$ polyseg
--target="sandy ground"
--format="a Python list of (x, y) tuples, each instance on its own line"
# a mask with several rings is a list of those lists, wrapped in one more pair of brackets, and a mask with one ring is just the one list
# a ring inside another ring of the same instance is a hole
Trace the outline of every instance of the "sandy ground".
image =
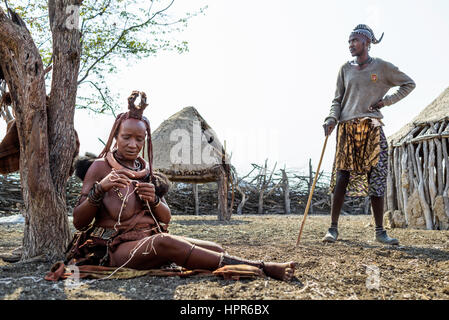
[[(288, 283), (267, 278), (235, 281), (211, 277), (194, 277), (182, 279), (178, 277), (153, 277), (147, 276), (126, 280), (81, 281), (79, 285), (72, 286), (63, 281), (55, 282), (44, 281), (43, 277), (50, 267), (51, 263), (36, 262), (32, 263), (8, 263), (0, 259), (0, 299), (32, 299), (57, 300), (88, 299), (92, 300), (115, 299), (140, 300), (144, 299), (165, 300), (187, 299), (200, 300), (208, 299), (253, 300), (271, 299), (276, 300), (309, 299), (365, 299), (371, 300), (394, 299), (449, 299), (449, 231), (432, 231), (397, 229), (389, 230), (390, 235), (399, 238), (401, 246), (384, 246), (373, 241), (373, 227), (369, 216), (343, 216), (340, 221), (340, 240), (333, 244), (322, 244), (321, 239), (329, 225), (329, 216), (308, 216), (300, 245), (295, 246), (302, 215), (252, 215), (234, 216), (230, 222), (218, 222), (215, 215), (197, 216), (175, 215), (172, 220), (170, 233), (214, 241), (222, 244), (229, 253), (252, 259), (283, 262), (293, 260), (299, 263), (294, 279)], [(22, 243), (23, 229), (21, 224), (4, 225), (0, 226), (0, 254), (8, 253)]]

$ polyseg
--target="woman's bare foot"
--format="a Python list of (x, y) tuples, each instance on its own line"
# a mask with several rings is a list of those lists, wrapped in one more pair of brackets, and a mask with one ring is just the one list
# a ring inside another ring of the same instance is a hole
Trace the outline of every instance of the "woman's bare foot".
[(278, 280), (289, 281), (292, 279), (297, 263), (292, 261), (291, 262), (283, 263), (278, 263), (268, 262), (264, 263), (264, 267), (263, 269), (266, 274), (267, 275)]

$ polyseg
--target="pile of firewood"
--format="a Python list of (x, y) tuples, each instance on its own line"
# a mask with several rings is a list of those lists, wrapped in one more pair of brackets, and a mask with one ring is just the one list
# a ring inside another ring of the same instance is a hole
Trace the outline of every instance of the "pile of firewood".
[(0, 175), (0, 213), (19, 213), (23, 205), (22, 192), (21, 193), (20, 179), (18, 174), (11, 174), (9, 175)]
[[(252, 163), (253, 169), (244, 176), (240, 177), (232, 170), (232, 179), (230, 179), (228, 198), (229, 209), (232, 210), (232, 214), (303, 214), (306, 206), (315, 174), (309, 161), (309, 171), (306, 173), (283, 169), (276, 170), (276, 164), (269, 170), (266, 160), (263, 166)], [(174, 214), (195, 214), (194, 188), (192, 184), (180, 183), (173, 183), (166, 199)], [(313, 195), (309, 214), (329, 214), (331, 205), (331, 196), (329, 191), (330, 177), (329, 173), (320, 172)], [(218, 196), (216, 182), (198, 185), (199, 214), (215, 214), (217, 210)], [(342, 214), (370, 214), (369, 198), (361, 197), (357, 198), (347, 197), (342, 209)]]
[[(276, 164), (269, 170), (266, 160), (263, 165), (252, 164), (253, 169), (247, 174), (240, 178), (233, 168), (229, 186), (228, 199), (229, 208), (233, 214), (303, 214), (306, 206), (315, 173), (310, 162), (308, 172), (300, 172), (284, 168), (276, 170)], [(0, 175), (0, 214), (17, 214), (23, 209), (22, 195), (19, 174)], [(165, 198), (171, 209), (173, 214), (195, 214), (194, 188), (192, 184), (180, 183), (173, 183)], [(331, 197), (329, 190), (330, 174), (320, 172), (313, 195), (309, 214), (329, 214), (331, 205)], [(199, 214), (216, 214), (218, 203), (217, 183), (207, 183), (198, 185)], [(342, 210), (342, 214), (370, 214), (369, 198), (351, 198), (347, 197)], [(71, 176), (67, 184), (67, 210), (70, 215), (80, 196), (82, 183), (77, 177)]]
[[(24, 207), (20, 182), (20, 177), (18, 173), (12, 173), (14, 174), (0, 175), (0, 214), (18, 214)], [(67, 185), (67, 209), (70, 215), (77, 201), (81, 190), (82, 182), (74, 176), (69, 178)]]

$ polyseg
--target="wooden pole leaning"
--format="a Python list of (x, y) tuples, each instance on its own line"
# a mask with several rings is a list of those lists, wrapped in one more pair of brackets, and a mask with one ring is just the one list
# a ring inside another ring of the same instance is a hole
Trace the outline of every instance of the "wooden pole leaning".
[(299, 233), (296, 244), (297, 247), (299, 243), (305, 223), (306, 218), (308, 214), (310, 208), (311, 202), (315, 187), (319, 174), (320, 169), (322, 161), (325, 151), (329, 135), (326, 135), (319, 162), (316, 172), (314, 180), (311, 188), (310, 191), (307, 204), (305, 210)]

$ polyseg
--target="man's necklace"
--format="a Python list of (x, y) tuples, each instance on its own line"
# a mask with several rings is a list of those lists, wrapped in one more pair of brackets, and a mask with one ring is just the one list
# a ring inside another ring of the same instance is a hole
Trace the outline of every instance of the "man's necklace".
[(361, 63), (358, 63), (355, 59), (354, 64), (356, 64), (361, 67), (362, 66), (371, 62), (372, 61), (372, 57), (369, 57), (367, 60)]

